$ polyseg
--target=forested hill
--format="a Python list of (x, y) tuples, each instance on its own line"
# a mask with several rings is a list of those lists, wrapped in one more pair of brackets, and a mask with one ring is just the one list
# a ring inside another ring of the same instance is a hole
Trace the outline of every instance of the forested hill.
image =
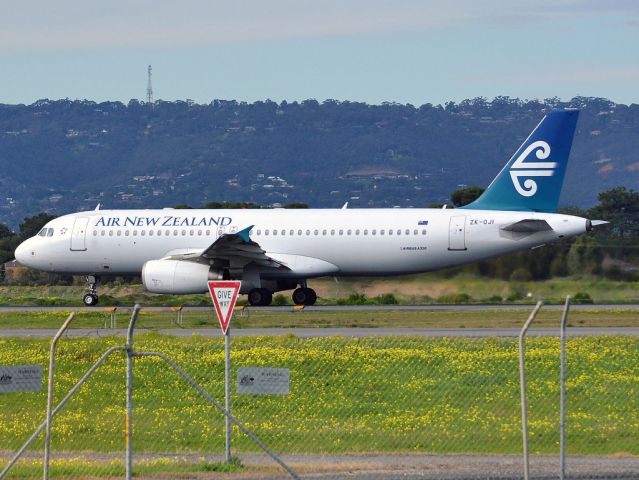
[(305, 202), (314, 207), (339, 207), (347, 200), (352, 207), (425, 206), (449, 201), (450, 192), (460, 185), (486, 186), (549, 108), (577, 107), (582, 108), (561, 204), (588, 207), (595, 203), (597, 193), (620, 185), (637, 189), (639, 177), (639, 105), (619, 105), (602, 98), (576, 98), (564, 104), (557, 100), (525, 101), (499, 97), (493, 100), (475, 99), (443, 106), (359, 103), (309, 100), (299, 103), (215, 101), (205, 106), (188, 102), (156, 102), (153, 106), (140, 103), (41, 100), (31, 105), (0, 105), (0, 222), (15, 226), (27, 215), (44, 211), (57, 214), (92, 208), (99, 202), (106, 208), (146, 208), (188, 204), (196, 206), (212, 200), (251, 201), (261, 204)]

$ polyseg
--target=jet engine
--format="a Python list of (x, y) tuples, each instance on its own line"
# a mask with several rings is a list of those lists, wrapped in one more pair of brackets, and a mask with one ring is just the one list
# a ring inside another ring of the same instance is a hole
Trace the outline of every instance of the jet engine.
[(176, 294), (188, 294), (203, 293), (207, 291), (207, 282), (210, 280), (219, 280), (223, 279), (223, 271), (212, 270), (209, 265), (189, 261), (171, 260), (152, 260), (147, 262), (143, 265), (142, 272), (142, 281), (146, 290), (153, 293)]

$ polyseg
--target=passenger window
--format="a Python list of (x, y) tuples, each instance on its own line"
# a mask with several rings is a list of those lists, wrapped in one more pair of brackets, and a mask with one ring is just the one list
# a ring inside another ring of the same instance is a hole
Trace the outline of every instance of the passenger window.
[(340, 236), (343, 235), (343, 230), (341, 229), (340, 228), (339, 233)]
[(327, 230), (324, 229), (322, 232), (322, 235), (325, 236), (327, 235)]
[(278, 233), (276, 229), (274, 229), (273, 232), (273, 236), (277, 236), (277, 232)]
[(178, 231), (176, 230), (173, 231), (174, 236), (178, 236)]
[(97, 230), (94, 230), (93, 232), (93, 236), (97, 236)]
[(397, 235), (401, 235), (402, 233), (400, 229), (397, 230)]
[(333, 228), (330, 232), (331, 237), (332, 236), (335, 235), (335, 231)]
[(199, 235), (197, 236), (201, 236), (202, 234), (202, 230), (198, 230), (197, 234)]
[(261, 235), (261, 231), (259, 228), (256, 233), (257, 233), (258, 237), (259, 236)]
[(161, 236), (162, 235), (162, 231), (160, 230), (157, 231), (157, 236)]
[(385, 230), (383, 229), (380, 230), (380, 235), (384, 236), (383, 235), (385, 234)]
[(129, 232), (127, 229), (124, 233), (125, 236), (129, 236)]
[(423, 229), (422, 231), (422, 235), (426, 235), (426, 231), (427, 233), (426, 229)]
[(186, 236), (186, 230), (182, 230), (182, 233), (181, 231), (182, 236)]
[(105, 236), (106, 233), (103, 229), (101, 232), (101, 236)]
[(119, 229), (117, 232), (117, 236), (120, 237), (122, 233)]
[(391, 229), (388, 230), (388, 235), (393, 235), (393, 230)]
[(360, 230), (358, 229), (355, 231), (355, 235), (360, 235)]
[(292, 236), (294, 235), (294, 230), (291, 229), (289, 232), (289, 235)]
[(418, 231), (416, 228), (413, 232), (414, 235), (418, 235)]
[(365, 236), (368, 235), (368, 231), (366, 228), (363, 232), (363, 233)]
[(138, 234), (137, 230), (134, 230), (133, 232), (133, 236), (137, 236), (137, 232)]
[(310, 230), (307, 229), (306, 231), (306, 235), (309, 236), (310, 236), (310, 232), (311, 234)]
[(405, 232), (406, 235), (409, 235), (410, 234), (410, 230), (408, 229), (406, 229)]
[(302, 229), (298, 230), (298, 235), (301, 236), (302, 234), (302, 230), (300, 230)]
[(352, 232), (349, 228), (347, 231), (347, 235), (351, 235)]
[(373, 229), (372, 231), (372, 235), (376, 235), (376, 229)]
[(142, 230), (140, 233), (141, 236), (145, 236), (146, 232), (145, 230)]
[(265, 236), (268, 236), (269, 234), (269, 229), (266, 229), (264, 232)]
[(153, 234), (154, 234), (152, 230), (149, 231), (149, 236), (153, 236)]
[(319, 233), (319, 232), (316, 228), (316, 230), (314, 230), (314, 234), (316, 237)]
[(194, 230), (190, 230), (189, 235), (192, 236), (194, 235)]
[(281, 231), (281, 235), (284, 236), (286, 235), (286, 232), (283, 228)]
[[(206, 230), (205, 234), (206, 236), (210, 236), (210, 230)], [(252, 229), (251, 232), (253, 231)]]

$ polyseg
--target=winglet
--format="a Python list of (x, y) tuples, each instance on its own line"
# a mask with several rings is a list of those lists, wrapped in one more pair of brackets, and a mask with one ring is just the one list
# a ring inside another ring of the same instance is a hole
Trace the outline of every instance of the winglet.
[(249, 234), (252, 229), (255, 226), (253, 225), (250, 226), (236, 233), (236, 235), (240, 237), (243, 241), (247, 242), (251, 242)]

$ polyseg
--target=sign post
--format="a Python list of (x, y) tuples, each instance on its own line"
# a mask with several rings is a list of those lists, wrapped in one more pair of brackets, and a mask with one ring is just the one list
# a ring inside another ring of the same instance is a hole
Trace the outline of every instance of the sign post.
[(225, 338), (225, 407), (226, 411), (225, 426), (225, 459), (228, 464), (231, 460), (231, 422), (230, 418), (231, 412), (230, 383), (230, 321), (233, 314), (233, 310), (241, 287), (241, 281), (208, 281), (208, 287), (220, 325), (222, 332)]

